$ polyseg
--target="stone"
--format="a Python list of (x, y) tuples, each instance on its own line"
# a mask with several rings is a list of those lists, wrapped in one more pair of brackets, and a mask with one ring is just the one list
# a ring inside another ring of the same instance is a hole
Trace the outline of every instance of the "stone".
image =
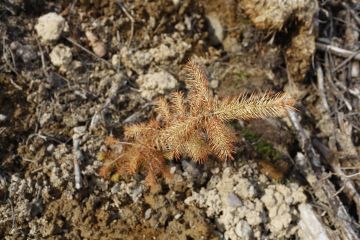
[(238, 196), (235, 193), (231, 192), (228, 195), (228, 205), (231, 207), (237, 207), (242, 206), (242, 203)]
[(7, 116), (3, 114), (0, 114), (0, 122), (2, 122), (6, 120), (7, 118)]
[(144, 215), (145, 220), (151, 219), (150, 218), (152, 213), (152, 209), (150, 208), (148, 208), (145, 212), (145, 217)]
[(242, 239), (251, 239), (251, 238), (253, 234), (252, 230), (250, 226), (246, 221), (242, 220), (238, 222), (235, 228), (235, 231), (236, 235)]

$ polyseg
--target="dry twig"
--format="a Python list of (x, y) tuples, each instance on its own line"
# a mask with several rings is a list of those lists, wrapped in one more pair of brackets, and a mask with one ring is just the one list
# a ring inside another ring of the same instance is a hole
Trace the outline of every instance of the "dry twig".
[(351, 178), (356, 176), (360, 174), (360, 173), (350, 174), (352, 175), (346, 175), (343, 170), (345, 170), (344, 168), (340, 166), (339, 161), (335, 158), (337, 158), (337, 155), (332, 154), (330, 150), (320, 142), (318, 140), (314, 140), (313, 142), (314, 146), (321, 154), (330, 164), (334, 172), (334, 173), (329, 174), (329, 177), (333, 175), (340, 177), (342, 187), (337, 191), (339, 192), (344, 191), (349, 199), (352, 199), (356, 205), (357, 210), (357, 214), (359, 214), (360, 212), (360, 195), (357, 191), (354, 183)]
[(112, 64), (106, 60), (102, 58), (101, 58), (94, 53), (83, 46), (75, 41), (75, 40), (69, 37), (65, 38), (74, 45), (78, 47), (87, 53), (92, 56), (96, 59), (102, 62), (103, 62), (109, 67), (113, 68)]
[(353, 8), (350, 7), (348, 3), (345, 2), (347, 1), (344, 1), (341, 3), (343, 7), (344, 7), (348, 10), (355, 21), (360, 28), (360, 16), (359, 18), (358, 13), (355, 12)]
[(9, 199), (8, 198), (8, 203), (10, 204), (12, 215), (12, 228), (10, 229), (14, 229), (15, 227), (16, 219), (15, 215), (14, 208), (12, 201)]
[[(22, 76), (17, 72), (15, 63), (15, 59), (13, 54), (10, 48), (6, 45), (5, 36), (4, 36), (2, 40), (3, 50), (3, 58), (5, 62), (6, 66), (8, 66), (10, 69), (17, 77), (22, 78)], [(19, 85), (16, 83), (9, 77), (10, 78), (8, 78), (10, 82), (13, 86), (19, 90), (23, 90), (23, 88)], [(9, 53), (12, 59), (12, 65), (9, 61), (7, 56)]]
[(355, 52), (337, 47), (338, 46), (329, 45), (317, 42), (316, 45), (317, 49), (324, 51), (328, 51), (340, 57), (349, 58), (351, 58), (359, 61), (360, 59), (360, 51)]
[(289, 113), (290, 119), (297, 134), (297, 138), (304, 153), (304, 159), (300, 158), (295, 159), (300, 172), (304, 175), (320, 201), (322, 201), (330, 206), (328, 213), (329, 213), (335, 225), (341, 232), (343, 239), (358, 239), (359, 231), (353, 218), (350, 216), (345, 207), (336, 194), (335, 188), (329, 179), (323, 179), (323, 181), (319, 182), (322, 178), (323, 170), (320, 164), (320, 159), (318, 154), (313, 147), (310, 138), (305, 133), (304, 129), (301, 127), (299, 117), (297, 113), (290, 110)]
[(49, 79), (49, 75), (47, 70), (46, 65), (44, 54), (40, 43), (38, 39), (39, 38), (36, 38), (36, 42), (37, 42), (39, 48), (40, 54), (41, 59), (42, 67), (43, 72), (47, 79), (48, 77)]
[(77, 190), (81, 189), (82, 185), (82, 181), (80, 168), (79, 164), (83, 161), (84, 157), (84, 156), (81, 150), (80, 149), (80, 142), (81, 132), (79, 131), (75, 128), (74, 130), (75, 132), (73, 135), (72, 140), (73, 138), (73, 152), (74, 156), (73, 161), (74, 167), (75, 183), (75, 187)]
[[(351, 199), (355, 202), (357, 209), (358, 215), (360, 212), (360, 195), (357, 191), (354, 182), (348, 177), (346, 175), (341, 168), (341, 166), (337, 157), (330, 153), (330, 151), (318, 141), (315, 141), (314, 144), (320, 151), (325, 158), (331, 166), (333, 170), (340, 178), (342, 186), (339, 191), (343, 189), (349, 199)], [(327, 99), (324, 86), (324, 76), (323, 71), (320, 65), (318, 63), (317, 71), (317, 75), (318, 89), (322, 104), (325, 110), (324, 114), (328, 116), (324, 118), (326, 120), (328, 125), (331, 126), (333, 134), (333, 138), (336, 139), (341, 146), (344, 141), (339, 140), (336, 135), (340, 134), (344, 135), (344, 133), (340, 132), (336, 134), (337, 131), (333, 122), (330, 116), (330, 108)], [(356, 154), (356, 150), (351, 150), (355, 148), (350, 146), (352, 149), (345, 149), (353, 155)], [(344, 125), (344, 123), (342, 122), (338, 124)]]
[(135, 21), (134, 19), (128, 11), (124, 5), (121, 0), (119, 1), (117, 1), (117, 3), (122, 10), (129, 19), (131, 23), (130, 36), (127, 43), (127, 46), (131, 46), (129, 45), (131, 44), (134, 33), (134, 27)]

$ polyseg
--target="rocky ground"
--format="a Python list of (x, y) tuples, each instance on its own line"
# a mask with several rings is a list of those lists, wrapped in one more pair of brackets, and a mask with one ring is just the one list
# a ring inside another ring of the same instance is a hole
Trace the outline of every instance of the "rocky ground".
[[(0, 235), (2, 239), (305, 239), (358, 239), (360, 214), (359, 179), (359, 125), (360, 91), (359, 51), (360, 5), (354, 1), (250, 1), (246, 0), (210, 1), (200, 0), (118, 1), (114, 0), (44, 1), (5, 0), (0, 3), (0, 33), (1, 39), (0, 90)], [(214, 160), (202, 165), (185, 158), (168, 164), (173, 178), (168, 185), (160, 179), (161, 187), (153, 192), (144, 183), (143, 172), (131, 177), (104, 179), (98, 175), (102, 162), (98, 154), (104, 147), (104, 139), (111, 135), (121, 139), (123, 125), (149, 119), (153, 114), (153, 102), (157, 97), (178, 89), (186, 91), (184, 64), (189, 57), (196, 57), (205, 67), (209, 77), (209, 86), (217, 96), (237, 95), (243, 92), (285, 91), (297, 99), (296, 110), (284, 118), (233, 122), (238, 135), (236, 160), (224, 163)]]

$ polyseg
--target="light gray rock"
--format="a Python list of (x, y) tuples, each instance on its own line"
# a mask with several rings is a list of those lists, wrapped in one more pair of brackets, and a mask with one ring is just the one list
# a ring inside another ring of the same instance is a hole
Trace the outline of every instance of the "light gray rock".
[(306, 203), (301, 203), (298, 208), (300, 213), (300, 219), (299, 226), (300, 228), (299, 235), (301, 239), (311, 239), (326, 240), (330, 239), (326, 230), (316, 214), (310, 205)]
[(150, 218), (152, 213), (152, 209), (150, 208), (148, 208), (145, 212), (144, 216), (145, 220), (151, 219)]
[(235, 208), (243, 205), (242, 204), (242, 203), (238, 196), (235, 193), (231, 192), (228, 195), (228, 205), (231, 207), (235, 207)]
[(235, 231), (236, 235), (242, 239), (251, 239), (251, 238), (253, 234), (252, 230), (250, 226), (246, 221), (242, 220), (238, 222), (235, 228)]
[(7, 116), (3, 114), (0, 114), (0, 122), (2, 122), (6, 120), (7, 118)]

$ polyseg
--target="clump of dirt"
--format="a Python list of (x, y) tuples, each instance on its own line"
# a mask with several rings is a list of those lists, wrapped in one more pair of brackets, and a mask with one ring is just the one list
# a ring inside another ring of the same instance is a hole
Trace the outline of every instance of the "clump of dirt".
[(223, 229), (225, 239), (247, 239), (264, 237), (264, 233), (268, 232), (267, 237), (273, 238), (284, 237), (289, 238), (296, 235), (298, 230), (297, 225), (299, 219), (297, 215), (296, 206), (300, 203), (306, 202), (306, 197), (303, 189), (296, 184), (291, 184), (287, 186), (280, 184), (272, 185), (264, 175), (259, 174), (255, 166), (246, 165), (233, 172), (231, 168), (225, 168), (221, 175), (212, 176), (207, 186), (202, 188), (199, 192), (195, 192), (185, 200), (186, 205), (194, 202), (200, 207), (205, 208), (207, 216), (214, 219), (219, 228)]
[(285, 54), (288, 70), (291, 78), (297, 81), (303, 80), (305, 75), (308, 71), (310, 66), (310, 60), (315, 51), (315, 37), (316, 32), (313, 28), (313, 23), (315, 14), (317, 11), (317, 2), (312, 0), (302, 1), (290, 1), (268, 0), (257, 1), (241, 0), (239, 3), (246, 13), (250, 18), (257, 28), (272, 31), (285, 31), (292, 32), (290, 43), (286, 50)]

